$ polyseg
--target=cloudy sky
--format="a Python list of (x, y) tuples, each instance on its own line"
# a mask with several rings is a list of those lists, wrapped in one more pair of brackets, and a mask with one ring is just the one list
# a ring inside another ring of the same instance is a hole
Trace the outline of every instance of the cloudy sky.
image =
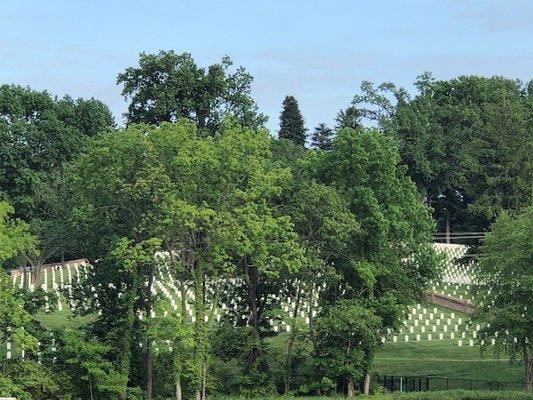
[(273, 131), (277, 130), (281, 102), (286, 94), (292, 94), (298, 99), (308, 127), (324, 122), (331, 124), (337, 111), (350, 103), (362, 80), (377, 82), (392, 81), (411, 90), (415, 77), (424, 71), (432, 71), (435, 77), (444, 79), (463, 74), (502, 75), (526, 81), (533, 78), (533, 1), (433, 1), (429, 0), (409, 1), (261, 0), (168, 0), (137, 1), (133, 0), (49, 0), (3, 1), (0, 10), (0, 83), (14, 83), (47, 90), (56, 95), (70, 94), (74, 97), (96, 97), (109, 105), (119, 123), (126, 105), (115, 82), (117, 74), (137, 62), (138, 53), (169, 49), (191, 52), (201, 66), (216, 62), (226, 53), (239, 65), (245, 66), (254, 77), (253, 94), (262, 111), (271, 117), (268, 125)]

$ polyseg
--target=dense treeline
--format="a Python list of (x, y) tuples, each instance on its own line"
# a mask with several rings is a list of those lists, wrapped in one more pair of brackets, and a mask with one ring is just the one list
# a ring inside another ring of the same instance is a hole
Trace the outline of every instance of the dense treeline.
[[(117, 79), (129, 104), (126, 127), (117, 129), (108, 108), (97, 100), (55, 99), (47, 93), (9, 85), (0, 86), (0, 259), (6, 267), (28, 264), (37, 277), (43, 262), (85, 257), (93, 266), (89, 277), (75, 289), (77, 315), (87, 315), (85, 326), (55, 332), (53, 337), (33, 318), (45, 296), (38, 290), (30, 294), (13, 289), (6, 274), (0, 274), (0, 342), (9, 337), (16, 348), (26, 351), (26, 359), (1, 360), (0, 393), (26, 399), (67, 399), (204, 398), (211, 394), (266, 395), (276, 393), (325, 394), (336, 392), (370, 391), (373, 357), (387, 331), (398, 328), (409, 305), (423, 299), (428, 282), (438, 278), (437, 258), (430, 246), (435, 229), (485, 231), (504, 209), (512, 213), (532, 204), (532, 88), (505, 78), (464, 77), (439, 82), (424, 74), (416, 83), (418, 92), (412, 96), (391, 84), (364, 84), (350, 106), (338, 113), (334, 130), (321, 123), (309, 138), (296, 98), (287, 95), (281, 112), (279, 138), (273, 138), (263, 126), (266, 120), (250, 96), (252, 78), (242, 67), (231, 73), (228, 57), (206, 69), (198, 67), (190, 55), (163, 52), (140, 55), (139, 66), (129, 68)], [(176, 308), (153, 287), (162, 269), (170, 274), (182, 296)], [(275, 330), (285, 298), (291, 298), (292, 316), (283, 319), (286, 332)], [(213, 309), (232, 305), (219, 321), (214, 318)], [(532, 353), (526, 334), (523, 341), (526, 356)]]

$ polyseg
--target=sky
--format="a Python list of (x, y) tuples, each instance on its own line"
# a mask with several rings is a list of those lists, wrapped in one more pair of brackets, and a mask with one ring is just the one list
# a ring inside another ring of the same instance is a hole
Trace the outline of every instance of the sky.
[(449, 79), (463, 74), (500, 75), (525, 81), (533, 79), (533, 0), (494, 1), (422, 0), (418, 1), (254, 0), (154, 0), (150, 1), (124, 0), (15, 0), (0, 0), (0, 83), (14, 83), (62, 96), (67, 93), (73, 97), (98, 98), (109, 106), (119, 124), (123, 123), (122, 114), (127, 106), (115, 77), (126, 68), (137, 64), (139, 51), (156, 52), (160, 49), (191, 53), (199, 65), (205, 66), (219, 61), (225, 55), (229, 55), (237, 66), (242, 64), (254, 77), (252, 93), (261, 111), (269, 116), (268, 127), (274, 132), (278, 130), (281, 104), (285, 95), (293, 95), (298, 99), (307, 127), (311, 129), (322, 121), (332, 126), (337, 110), (349, 105), (364, 79), (377, 83), (389, 81), (413, 91), (413, 82), (423, 71), (431, 71), (437, 79)]

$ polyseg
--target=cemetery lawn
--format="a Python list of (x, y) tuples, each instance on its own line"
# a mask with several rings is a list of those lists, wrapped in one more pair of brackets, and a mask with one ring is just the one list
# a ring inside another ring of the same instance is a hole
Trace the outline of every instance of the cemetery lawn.
[(36, 315), (36, 319), (46, 328), (51, 329), (57, 329), (70, 328), (75, 329), (80, 327), (94, 320), (96, 316), (91, 315), (87, 316), (75, 316), (72, 312), (67, 306), (61, 311), (55, 311), (51, 313), (40, 312)]
[(426, 341), (402, 343), (387, 342), (377, 354), (375, 361), (375, 371), (381, 374), (409, 376), (432, 375), (485, 380), (504, 381), (515, 381), (523, 379), (523, 366), (519, 364), (511, 365), (504, 355), (499, 359), (492, 352), (480, 353), (479, 346), (465, 346), (459, 347), (456, 340), (436, 340), (430, 342)]

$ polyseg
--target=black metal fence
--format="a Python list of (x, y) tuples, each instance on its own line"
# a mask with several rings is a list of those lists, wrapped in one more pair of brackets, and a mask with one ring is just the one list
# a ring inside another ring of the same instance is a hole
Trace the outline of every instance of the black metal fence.
[(523, 382), (519, 381), (495, 381), (463, 378), (435, 376), (404, 376), (380, 375), (376, 377), (377, 382), (390, 392), (397, 391), (403, 391), (407, 392), (418, 391), (443, 390), (461, 389), (466, 390), (523, 390)]

